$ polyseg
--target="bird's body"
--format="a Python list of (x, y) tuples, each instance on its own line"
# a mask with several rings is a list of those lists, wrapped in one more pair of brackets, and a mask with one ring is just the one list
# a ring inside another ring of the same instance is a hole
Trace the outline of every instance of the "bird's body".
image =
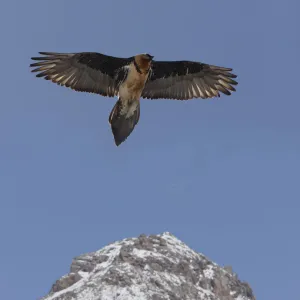
[(233, 69), (214, 66), (198, 62), (186, 61), (154, 61), (152, 56), (148, 54), (141, 54), (128, 58), (119, 58), (93, 52), (71, 53), (62, 53), (40, 52), (45, 57), (35, 57), (31, 58), (42, 62), (30, 64), (31, 67), (36, 67), (32, 72), (39, 72), (37, 76), (71, 88), (77, 91), (89, 92), (111, 97), (117, 96), (118, 100), (110, 113), (109, 119), (116, 145), (120, 145), (132, 132), (140, 117), (140, 98), (151, 99), (158, 99), (162, 98), (169, 99), (188, 100), (194, 98), (206, 98), (219, 97), (219, 91), (230, 96), (230, 91), (235, 91), (232, 85), (238, 84), (232, 79), (237, 76), (229, 72)]
[(109, 120), (115, 140), (115, 143), (118, 145), (124, 141), (130, 134), (139, 120), (140, 112), (140, 99), (146, 82), (148, 78), (149, 73), (150, 61), (144, 61), (141, 55), (134, 58), (136, 62), (140, 66), (137, 68), (133, 61), (128, 67), (128, 71), (127, 76), (125, 81), (120, 85), (118, 93), (118, 100), (115, 106), (110, 115)]
[(144, 67), (140, 67), (141, 73), (138, 72), (134, 64), (135, 63), (131, 63), (128, 68), (128, 74), (126, 80), (120, 85), (118, 95), (123, 101), (129, 104), (140, 100), (145, 84), (148, 78), (149, 73), (148, 70), (150, 66), (150, 62), (147, 64), (141, 65)]

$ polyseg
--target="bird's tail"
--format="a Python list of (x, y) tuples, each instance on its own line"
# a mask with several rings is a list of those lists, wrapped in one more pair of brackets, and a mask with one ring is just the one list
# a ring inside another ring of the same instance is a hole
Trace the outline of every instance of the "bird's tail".
[(109, 117), (109, 120), (116, 145), (118, 146), (127, 139), (127, 138), (131, 133), (138, 122), (140, 117), (140, 105), (139, 101), (135, 101), (131, 103), (125, 103), (119, 98), (112, 110)]

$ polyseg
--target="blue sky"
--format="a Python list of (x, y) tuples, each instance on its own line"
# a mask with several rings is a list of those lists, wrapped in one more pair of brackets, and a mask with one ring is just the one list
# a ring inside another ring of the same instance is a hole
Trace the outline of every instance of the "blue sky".
[[(221, 265), (231, 265), (241, 279), (249, 282), (257, 298), (277, 300), (294, 299), (299, 286), (300, 168), (299, 110), (300, 104), (298, 93), (300, 40), (299, 33), (299, 1), (171, 1), (97, 1), (81, 2), (69, 1), (44, 2), (30, 1), (5, 1), (0, 12), (1, 49), (0, 154), (0, 206), (1, 262), (0, 281), (1, 299), (37, 299), (46, 294), (56, 279), (68, 272), (72, 258), (80, 254), (96, 250), (109, 243), (126, 237), (169, 231), (193, 248)], [(30, 57), (37, 55), (38, 51), (78, 52), (83, 51), (96, 51), (112, 55), (127, 57), (142, 52), (149, 52), (158, 60), (174, 60), (189, 59), (232, 68), (238, 76), (239, 85), (236, 94), (211, 100), (176, 101), (164, 100), (142, 100), (140, 122), (128, 140), (119, 147), (115, 147), (107, 118), (116, 100), (90, 94), (78, 93), (37, 78), (29, 71)]]

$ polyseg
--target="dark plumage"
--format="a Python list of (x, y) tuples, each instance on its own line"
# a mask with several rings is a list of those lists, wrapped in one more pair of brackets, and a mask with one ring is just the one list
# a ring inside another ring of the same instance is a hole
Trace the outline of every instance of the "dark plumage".
[(93, 52), (69, 53), (39, 52), (43, 56), (31, 58), (39, 62), (31, 63), (32, 72), (37, 72), (36, 76), (70, 88), (77, 91), (94, 93), (110, 97), (118, 96), (119, 100), (114, 107), (109, 118), (116, 145), (122, 144), (131, 133), (139, 120), (140, 108), (139, 102), (140, 98), (153, 99), (162, 99), (187, 100), (194, 98), (205, 98), (220, 97), (220, 92), (229, 96), (237, 83), (234, 79), (236, 75), (231, 73), (232, 69), (215, 66), (199, 62), (187, 61), (155, 61), (150, 54), (141, 54), (127, 58), (115, 57)]
[(153, 61), (150, 75), (142, 94), (143, 98), (153, 99), (166, 98), (164, 99), (186, 100), (194, 98), (206, 98), (219, 97), (221, 92), (227, 95), (231, 95), (230, 91), (235, 91), (233, 85), (237, 85), (236, 81), (232, 79), (238, 77), (231, 73), (232, 69), (228, 68), (219, 67), (202, 63), (189, 61)]
[(39, 67), (32, 70), (32, 72), (40, 72), (35, 76), (40, 77), (44, 77), (44, 79), (69, 87), (77, 91), (88, 92), (99, 94), (103, 96), (113, 97), (117, 95), (119, 86), (126, 78), (128, 69), (124, 68), (133, 61), (133, 58), (123, 59), (125, 58), (118, 58), (97, 53), (88, 52), (76, 53), (66, 53), (40, 52), (45, 57), (32, 57), (32, 60), (42, 61), (40, 62), (31, 64), (30, 67)]

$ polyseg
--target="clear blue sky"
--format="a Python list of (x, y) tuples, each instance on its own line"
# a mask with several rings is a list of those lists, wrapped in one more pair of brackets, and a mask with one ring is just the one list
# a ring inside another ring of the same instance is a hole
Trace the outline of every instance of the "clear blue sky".
[[(0, 226), (1, 242), (0, 295), (5, 300), (36, 299), (46, 294), (56, 279), (68, 272), (72, 258), (83, 253), (96, 250), (113, 241), (133, 236), (170, 231), (194, 249), (204, 254), (221, 265), (231, 264), (240, 277), (251, 285), (257, 298), (274, 300), (295, 299), (299, 284), (300, 222), (300, 139), (299, 58), (300, 42), (299, 1), (131, 1), (36, 1), (7, 1), (2, 4), (0, 23), (1, 41), (0, 161)], [(90, 94), (78, 93), (35, 77), (29, 70), (30, 57), (37, 55), (38, 51), (78, 52), (83, 51), (96, 51), (112, 55), (128, 57), (141, 52), (149, 52), (158, 60), (174, 60), (189, 59), (233, 68), (238, 75), (239, 85), (235, 95), (212, 100), (175, 101), (163, 100), (158, 101), (142, 100), (140, 122), (128, 140), (119, 147), (115, 147), (107, 118), (116, 100)]]

